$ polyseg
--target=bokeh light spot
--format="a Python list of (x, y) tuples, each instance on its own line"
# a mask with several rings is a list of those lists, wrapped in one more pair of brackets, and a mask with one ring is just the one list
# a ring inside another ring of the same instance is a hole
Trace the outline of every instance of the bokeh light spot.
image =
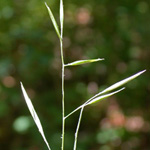
[(23, 133), (28, 130), (32, 123), (31, 124), (31, 119), (30, 118), (25, 116), (22, 116), (18, 118), (14, 121), (13, 126), (14, 130), (18, 132)]
[(16, 80), (11, 76), (7, 76), (5, 77), (4, 77), (2, 81), (5, 86), (9, 88), (14, 87), (16, 83)]
[(139, 2), (137, 6), (137, 10), (141, 13), (146, 13), (147, 12), (149, 8), (147, 3), (145, 2)]
[(80, 24), (85, 25), (89, 23), (91, 19), (90, 13), (88, 9), (84, 8), (80, 8), (78, 12), (77, 13), (76, 20), (77, 18), (77, 23)]

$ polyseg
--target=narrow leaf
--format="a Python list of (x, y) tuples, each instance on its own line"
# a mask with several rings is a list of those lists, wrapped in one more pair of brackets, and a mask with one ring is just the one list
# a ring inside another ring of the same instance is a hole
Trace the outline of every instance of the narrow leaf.
[(125, 89), (126, 88), (121, 88), (121, 89), (111, 93), (107, 94), (97, 97), (89, 102), (89, 103), (86, 104), (89, 105), (100, 101), (113, 95)]
[(103, 91), (99, 94), (101, 94), (111, 91), (121, 86), (134, 79), (146, 71), (147, 70), (142, 70), (144, 71), (141, 71), (123, 80), (118, 82), (107, 88)]
[(39, 118), (32, 104), (32, 103), (25, 90), (22, 83), (21, 82), (21, 87), (23, 94), (24, 97), (29, 110), (32, 116), (34, 121), (37, 126), (38, 129), (41, 134), (43, 139), (47, 146), (49, 150), (51, 150), (49, 145), (44, 134), (44, 132)]
[(66, 66), (73, 66), (85, 64), (99, 61), (104, 60), (102, 57), (102, 59), (100, 58), (96, 59), (92, 59), (86, 60), (80, 60), (70, 63), (64, 65)]
[(57, 23), (51, 10), (49, 6), (48, 6), (46, 2), (45, 1), (45, 6), (46, 6), (51, 20), (52, 20), (53, 25), (59, 38), (61, 39), (60, 33)]

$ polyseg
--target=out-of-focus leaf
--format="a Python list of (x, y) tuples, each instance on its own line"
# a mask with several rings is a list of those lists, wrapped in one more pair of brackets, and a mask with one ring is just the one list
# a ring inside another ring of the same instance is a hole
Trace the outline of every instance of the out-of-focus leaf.
[(97, 58), (99, 59), (94, 59), (84, 60), (80, 60), (70, 63), (64, 65), (66, 66), (73, 66), (85, 64), (95, 62), (105, 60), (102, 58)]
[(39, 118), (34, 108), (32, 103), (25, 90), (22, 83), (21, 82), (21, 87), (23, 94), (24, 97), (29, 110), (33, 118), (35, 123), (37, 126), (37, 127), (43, 138), (43, 139), (45, 142), (49, 150), (51, 150), (46, 138), (44, 134), (44, 132)]

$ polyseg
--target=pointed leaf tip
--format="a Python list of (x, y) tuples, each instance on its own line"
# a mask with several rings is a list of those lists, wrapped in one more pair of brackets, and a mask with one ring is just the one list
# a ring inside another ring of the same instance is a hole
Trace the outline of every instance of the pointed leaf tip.
[(127, 78), (120, 81), (105, 89), (105, 90), (101, 92), (101, 94), (111, 91), (123, 85), (136, 78), (145, 72), (147, 70), (142, 70), (144, 71), (141, 71)]

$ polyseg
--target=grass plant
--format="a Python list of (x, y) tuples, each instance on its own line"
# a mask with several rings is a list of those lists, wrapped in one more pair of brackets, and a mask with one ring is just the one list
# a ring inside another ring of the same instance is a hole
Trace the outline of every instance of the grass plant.
[[(87, 63), (91, 63), (101, 61), (105, 59), (101, 58), (84, 60), (77, 60), (77, 61), (66, 64), (65, 65), (63, 50), (63, 33), (64, 17), (64, 13), (63, 0), (60, 0), (60, 28), (58, 25), (50, 7), (45, 3), (45, 5), (47, 9), (51, 20), (55, 30), (60, 42), (60, 48), (62, 67), (62, 111), (62, 131), (61, 140), (62, 138), (61, 146), (61, 150), (63, 150), (65, 149), (64, 145), (65, 139), (65, 122), (67, 118), (77, 111), (80, 110), (79, 118), (77, 124), (74, 140), (73, 150), (76, 150), (77, 148), (77, 142), (79, 130), (81, 122), (84, 109), (87, 105), (91, 105), (111, 96), (125, 89), (125, 87), (122, 87), (123, 85), (139, 76), (147, 70), (145, 70), (141, 71), (133, 75), (114, 84), (102, 91), (98, 93), (89, 99), (83, 104), (77, 108), (67, 115), (65, 113), (65, 100), (64, 81), (64, 72), (66, 67), (72, 67), (78, 65), (83, 65)], [(46, 144), (48, 149), (51, 150), (51, 149), (45, 136), (44, 133), (40, 120), (35, 110), (33, 105), (24, 88), (22, 82), (21, 84), (21, 88), (26, 102), (29, 110), (38, 129), (43, 139)]]

